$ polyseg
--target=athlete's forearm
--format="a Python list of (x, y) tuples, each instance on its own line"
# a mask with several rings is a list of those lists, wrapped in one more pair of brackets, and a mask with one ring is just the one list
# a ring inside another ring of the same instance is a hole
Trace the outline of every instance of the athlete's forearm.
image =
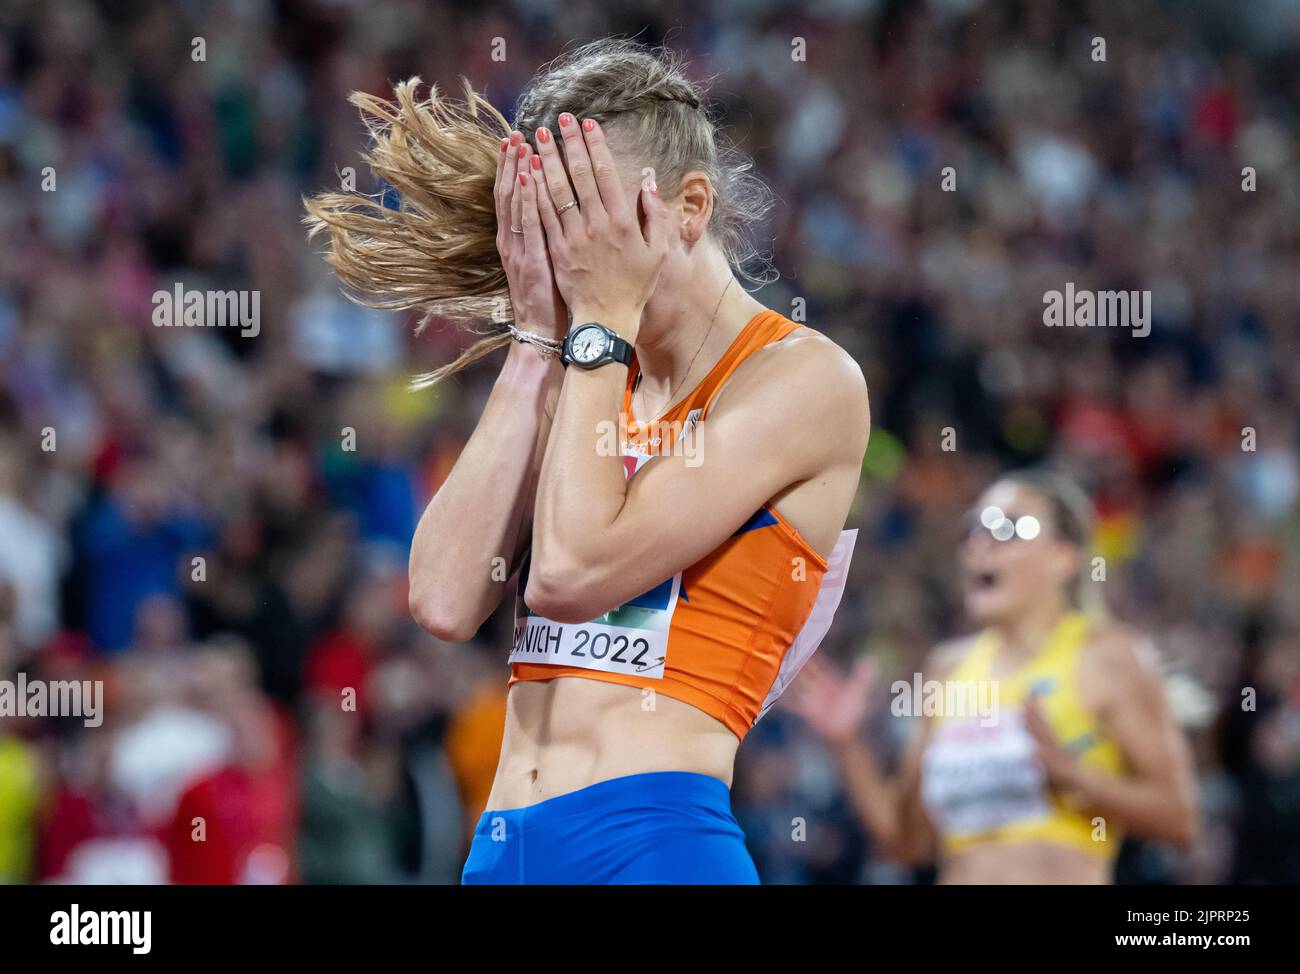
[(423, 513), (413, 539), (410, 560), (410, 607), (418, 623), (441, 638), (456, 642), (469, 639), (498, 604), (526, 544), (539, 467), (551, 421), (547, 418), (562, 377), (562, 368), (555, 359), (543, 360), (534, 347), (513, 343), (476, 427), (449, 475)]
[(626, 501), (627, 481), (621, 457), (619, 416), (627, 377), (625, 366), (607, 365), (588, 371), (571, 366), (564, 381), (539, 476), (533, 533), (533, 558), (529, 582), (529, 605), (563, 622), (566, 615), (585, 616), (587, 605), (569, 605), (577, 594), (588, 597), (587, 575), (596, 571), (602, 562), (601, 546), (611, 543), (611, 529)]
[(1193, 841), (1199, 829), (1199, 815), (1193, 790), (1164, 782), (1117, 776), (1102, 769), (1080, 763), (1071, 775), (1067, 787), (1083, 808), (1134, 835), (1149, 840), (1188, 846)]
[(914, 858), (912, 844), (907, 841), (904, 825), (905, 812), (900, 783), (889, 779), (884, 773), (867, 745), (858, 736), (854, 735), (833, 745), (832, 750), (840, 769), (848, 801), (862, 827), (888, 857), (908, 862)]

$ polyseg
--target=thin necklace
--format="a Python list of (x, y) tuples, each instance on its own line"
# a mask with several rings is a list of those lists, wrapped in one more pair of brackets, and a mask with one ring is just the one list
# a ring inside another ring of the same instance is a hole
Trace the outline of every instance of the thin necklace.
[[(676, 390), (670, 390), (664, 409), (660, 411), (660, 415), (675, 403), (675, 392), (680, 392), (686, 380), (690, 375), (696, 361), (711, 334), (722, 303), (731, 285), (734, 281), (734, 277), (730, 277), (718, 301), (703, 340), (689, 364)], [(638, 373), (635, 383), (634, 393), (639, 393), (642, 374), (638, 368)], [(644, 395), (641, 401), (644, 407)], [(637, 425), (647, 425), (643, 422)], [(659, 418), (658, 414), (655, 419)]]

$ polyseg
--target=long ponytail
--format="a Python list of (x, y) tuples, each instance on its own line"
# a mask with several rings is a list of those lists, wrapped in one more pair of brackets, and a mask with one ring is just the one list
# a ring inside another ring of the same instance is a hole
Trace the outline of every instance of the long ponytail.
[(464, 101), (444, 97), (434, 85), (425, 99), (418, 98), (419, 77), (397, 84), (392, 102), (360, 91), (349, 98), (361, 111), (372, 141), (363, 158), (377, 179), (391, 187), (401, 200), (397, 208), (384, 205), (383, 197), (350, 192), (325, 193), (304, 201), (310, 239), (327, 233), (329, 245), (324, 257), (355, 301), (371, 308), (420, 311), (417, 334), (437, 315), (473, 328), (474, 321), (487, 319), (494, 325), (452, 363), (415, 379), (414, 386), (424, 388), (502, 347), (511, 340), (504, 324), (512, 319), (505, 273), (496, 246), (497, 222), (493, 195), (499, 140), (510, 133), (506, 118), (466, 83)]
[[(420, 311), (419, 331), (437, 315), (456, 320), (481, 337), (454, 361), (415, 380), (414, 387), (428, 386), (510, 343), (507, 325), (514, 317), (496, 242), (494, 187), (500, 140), (511, 132), (505, 117), (465, 83), (463, 100), (447, 98), (435, 87), (421, 100), (418, 77), (396, 85), (392, 101), (358, 92), (349, 99), (362, 113), (372, 141), (363, 158), (377, 179), (397, 193), (399, 206), (385, 206), (383, 197), (344, 192), (326, 193), (305, 201), (309, 237), (328, 236), (326, 258), (354, 301), (373, 308)], [(606, 38), (576, 48), (542, 68), (521, 94), (513, 125), (528, 137), (565, 111), (596, 119), (610, 133), (616, 156), (654, 167), (662, 194), (671, 198), (686, 172), (704, 171), (714, 188), (714, 205), (708, 233), (739, 275), (754, 282), (769, 279), (746, 271), (746, 264), (766, 262), (747, 238), (771, 205), (771, 192), (751, 173), (752, 161), (722, 137), (706, 104), (704, 89), (687, 77), (680, 57), (669, 49), (648, 47), (626, 39)]]

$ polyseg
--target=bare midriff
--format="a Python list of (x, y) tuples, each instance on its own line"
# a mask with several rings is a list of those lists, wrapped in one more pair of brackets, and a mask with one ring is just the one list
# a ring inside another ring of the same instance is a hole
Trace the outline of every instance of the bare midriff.
[(730, 785), (738, 739), (725, 725), (687, 703), (636, 688), (574, 677), (562, 677), (554, 680), (519, 682), (510, 689), (501, 755), (488, 804), (490, 811), (525, 807), (611, 779), (635, 774), (669, 771), (692, 772), (715, 777)]
[(1111, 881), (1111, 864), (1108, 859), (1062, 845), (1040, 842), (1013, 844), (990, 843), (971, 847), (944, 857), (939, 870), (938, 881), (943, 884), (970, 884), (993, 885), (1022, 884), (1043, 885), (1106, 884)]

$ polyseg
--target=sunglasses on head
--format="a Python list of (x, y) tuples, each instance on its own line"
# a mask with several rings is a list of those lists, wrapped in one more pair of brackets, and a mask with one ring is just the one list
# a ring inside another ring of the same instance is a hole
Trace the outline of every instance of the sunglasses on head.
[(1033, 540), (1041, 534), (1042, 526), (1035, 515), (1010, 513), (996, 506), (988, 506), (979, 511), (968, 514), (965, 520), (966, 533), (968, 537), (986, 532), (998, 541), (1023, 540)]

